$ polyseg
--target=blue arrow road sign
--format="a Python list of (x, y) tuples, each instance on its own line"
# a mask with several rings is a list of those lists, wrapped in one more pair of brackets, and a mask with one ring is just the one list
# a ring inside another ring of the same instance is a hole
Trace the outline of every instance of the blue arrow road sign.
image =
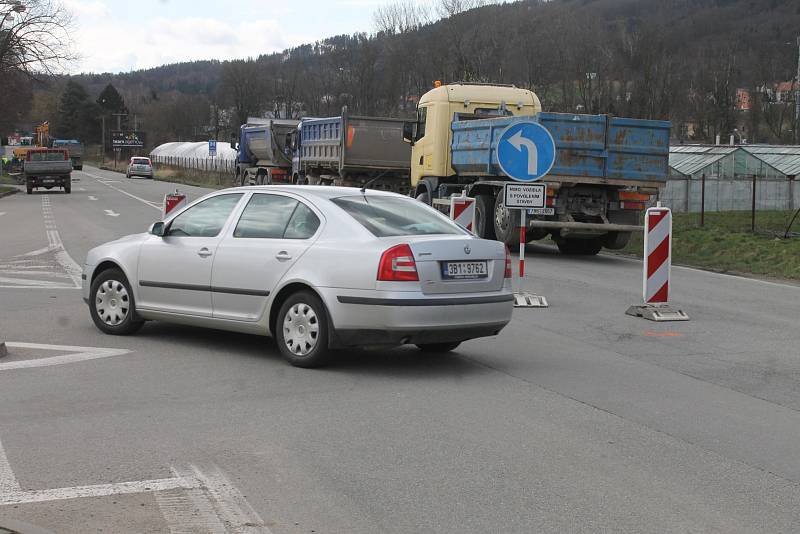
[(552, 136), (548, 130), (536, 122), (517, 122), (508, 126), (500, 136), (497, 147), (497, 156), (499, 165), (502, 171), (514, 181), (529, 182), (539, 180), (549, 172), (555, 163), (556, 152), (555, 143)]
[(217, 148), (217, 141), (212, 139), (208, 141), (208, 151), (210, 156), (216, 156)]

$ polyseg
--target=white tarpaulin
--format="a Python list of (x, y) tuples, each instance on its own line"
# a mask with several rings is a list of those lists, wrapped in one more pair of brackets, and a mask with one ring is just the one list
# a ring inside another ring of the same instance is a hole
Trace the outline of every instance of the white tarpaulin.
[[(154, 159), (158, 160), (162, 157), (171, 157), (201, 159), (211, 159), (208, 150), (208, 141), (202, 142), (172, 142), (163, 144), (157, 147), (151, 152), (150, 156)], [(217, 142), (217, 160), (235, 160), (237, 153), (228, 142)]]

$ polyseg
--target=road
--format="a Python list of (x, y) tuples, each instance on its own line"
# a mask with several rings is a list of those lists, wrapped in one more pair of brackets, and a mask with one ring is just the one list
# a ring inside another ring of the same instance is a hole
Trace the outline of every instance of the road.
[[(531, 246), (525, 288), (548, 297), (550, 308), (516, 310), (512, 324), (497, 337), (465, 343), (454, 355), (430, 357), (411, 348), (343, 353), (325, 370), (290, 368), (266, 338), (148, 322), (136, 337), (107, 337), (94, 328), (76, 285), (74, 270), (93, 245), (142, 230), (158, 218), (161, 199), (175, 185), (136, 179), (87, 167), (70, 194), (20, 194), (0, 199), (0, 337), (9, 343), (10, 355), (0, 361), (0, 522), (18, 520), (59, 532), (270, 532), (274, 533), (545, 532), (796, 532), (800, 526), (800, 287), (674, 267), (672, 301), (691, 315), (689, 323), (653, 323), (623, 314), (640, 299), (641, 263), (621, 257), (566, 258), (543, 246)], [(193, 199), (204, 190), (180, 186)]]

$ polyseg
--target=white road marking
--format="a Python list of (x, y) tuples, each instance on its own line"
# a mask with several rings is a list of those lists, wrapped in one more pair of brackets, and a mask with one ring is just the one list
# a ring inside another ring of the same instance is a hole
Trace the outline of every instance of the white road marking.
[(172, 469), (175, 477), (138, 481), (34, 490), (22, 490), (13, 472), (0, 442), (0, 506), (31, 504), (83, 498), (92, 498), (116, 495), (152, 493), (168, 525), (171, 534), (206, 532), (213, 534), (224, 534), (231, 532), (246, 534), (273, 534), (258, 514), (218, 467), (212, 466), (203, 472), (193, 464), (182, 470)]
[(116, 180), (106, 179), (104, 178), (100, 180), (102, 184), (117, 183), (121, 183), (121, 180)]
[(44, 358), (0, 363), (0, 371), (43, 367), (73, 363), (96, 359), (118, 356), (132, 352), (127, 349), (88, 347), (43, 344), (19, 342), (6, 342), (6, 346), (10, 349), (18, 348), (23, 349), (61, 351), (70, 353)]
[(110, 184), (109, 181), (105, 181), (102, 177), (83, 171), (88, 175), (98, 180), (98, 182), (104, 185), (143, 203), (151, 207), (160, 211), (162, 210), (162, 205), (157, 203), (153, 202), (147, 200), (132, 194), (117, 187)]
[[(47, 247), (16, 255), (11, 261), (0, 261), (0, 288), (27, 289), (80, 289), (82, 269), (72, 258), (66, 250), (58, 232), (49, 195), (42, 195), (42, 215), (44, 219), (44, 226), (47, 237)], [(37, 276), (46, 278), (36, 280), (26, 276)], [(65, 284), (63, 278), (69, 278), (69, 284)], [(38, 258), (33, 260), (24, 258)]]
[(2, 216), (6, 215), (7, 212), (0, 212), (0, 216)]
[(89, 194), (88, 198), (90, 201), (94, 201), (98, 200), (97, 197), (90, 195)]
[(105, 209), (107, 210), (104, 210), (106, 215), (113, 217), (117, 217), (121, 214), (115, 212), (112, 210)]
[(48, 246), (43, 248), (39, 249), (26, 253), (14, 256), (14, 258), (27, 257), (31, 257), (38, 256), (47, 252), (51, 250)]
[[(675, 269), (690, 271), (713, 276), (731, 279), (730, 278), (783, 288), (787, 288), (800, 289), (800, 285), (789, 283), (784, 283), (766, 280), (733, 274), (722, 273), (691, 267), (672, 264), (672, 268)], [(611, 253), (603, 253), (603, 256), (616, 258), (625, 261), (637, 263), (641, 265), (643, 261), (642, 259)]]
[(271, 534), (270, 530), (258, 514), (218, 467), (212, 465), (203, 471), (191, 464), (188, 469), (180, 471), (173, 469), (178, 477), (185, 480), (194, 480), (198, 482), (200, 487), (206, 491), (218, 517), (222, 520), (229, 532), (252, 534)]
[(1, 442), (0, 443), (0, 495), (2, 494), (21, 491), (21, 488), (11, 468)]
[(149, 493), (184, 488), (185, 480), (180, 478), (163, 478), (150, 480), (83, 486), (38, 490), (0, 492), (0, 506), (26, 504), (81, 498), (128, 494)]
[(199, 489), (174, 490), (166, 492), (158, 492), (154, 494), (155, 500), (167, 524), (170, 534), (194, 534), (198, 533), (219, 534), (226, 534), (227, 530), (215, 511), (213, 505), (204, 492)]

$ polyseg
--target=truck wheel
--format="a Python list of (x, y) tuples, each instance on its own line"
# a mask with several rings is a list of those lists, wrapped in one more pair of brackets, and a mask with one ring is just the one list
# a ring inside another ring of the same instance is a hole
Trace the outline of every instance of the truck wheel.
[(419, 201), (429, 206), (432, 205), (430, 193), (428, 192), (427, 188), (423, 188), (421, 193), (417, 194), (415, 198)]
[(493, 221), (495, 238), (509, 246), (516, 246), (520, 244), (519, 233), (519, 228), (520, 216), (518, 210), (509, 210), (505, 208), (504, 201), (504, 190), (500, 189), (497, 194), (494, 204), (494, 214)]
[(569, 255), (597, 255), (602, 248), (602, 238), (595, 238), (593, 239), (560, 239), (556, 241), (557, 246), (562, 254)]
[(64, 186), (64, 190), (65, 194), (70, 194), (71, 192), (71, 186)]
[(603, 242), (603, 246), (608, 249), (617, 250), (625, 248), (629, 242), (631, 238), (631, 232), (609, 232), (605, 237)]
[(33, 193), (33, 187), (31, 186), (27, 186), (26, 189), (27, 194), (30, 195)]
[(476, 196), (476, 207), (475, 234), (482, 238), (492, 240), (496, 239), (496, 235), (493, 220), (493, 216), (495, 209), (495, 201), (493, 196), (488, 194), (480, 194)]
[(328, 344), (328, 324), (326, 311), (324, 305), (318, 297), (309, 291), (300, 291), (289, 296), (283, 304), (278, 314), (275, 329), (275, 337), (280, 351), (290, 364), (297, 367), (311, 368), (319, 366), (327, 362), (330, 352)]
[(266, 185), (270, 184), (270, 181), (269, 176), (266, 171), (262, 170), (259, 170), (256, 176), (255, 183), (255, 185)]

